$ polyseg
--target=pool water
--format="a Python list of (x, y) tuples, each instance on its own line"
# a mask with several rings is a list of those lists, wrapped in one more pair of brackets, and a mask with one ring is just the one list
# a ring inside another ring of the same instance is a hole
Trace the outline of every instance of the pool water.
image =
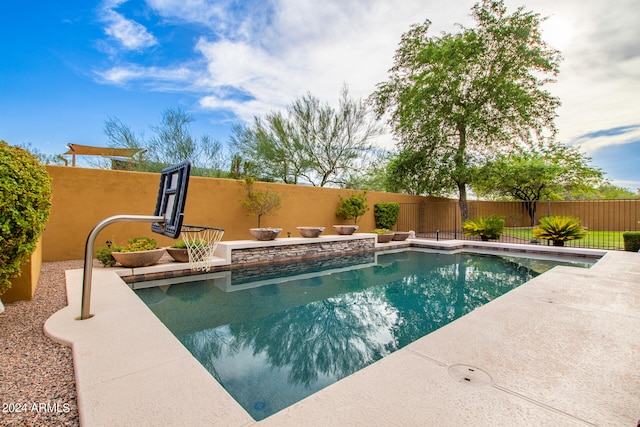
[(343, 257), (231, 271), (231, 279), (202, 281), (136, 290), (137, 294), (229, 393), (257, 420), (263, 419), (382, 358), (479, 307), (556, 265), (576, 263), (467, 253), (448, 254), (408, 250), (400, 252)]

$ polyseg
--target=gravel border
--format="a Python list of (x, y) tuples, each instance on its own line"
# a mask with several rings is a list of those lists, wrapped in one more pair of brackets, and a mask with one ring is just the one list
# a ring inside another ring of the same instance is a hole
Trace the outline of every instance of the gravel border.
[(2, 350), (0, 358), (0, 426), (79, 426), (72, 354), (71, 349), (53, 341), (44, 334), (43, 327), (46, 320), (53, 314), (67, 305), (66, 295), (65, 270), (83, 268), (83, 261), (43, 262), (39, 282), (33, 299), (29, 301), (18, 301), (5, 304), (5, 313), (0, 314), (0, 346)]

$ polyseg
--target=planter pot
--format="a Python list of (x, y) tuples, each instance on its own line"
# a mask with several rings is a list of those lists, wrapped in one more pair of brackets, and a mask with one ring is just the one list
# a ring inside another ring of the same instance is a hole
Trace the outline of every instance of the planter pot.
[(564, 246), (564, 241), (562, 240), (554, 240), (553, 242), (553, 246)]
[(342, 235), (350, 235), (354, 233), (354, 232), (358, 230), (359, 226), (355, 225), (333, 225), (334, 230), (339, 234)]
[(134, 252), (112, 252), (111, 254), (118, 263), (125, 267), (131, 267), (129, 268), (149, 266), (156, 264), (165, 253), (165, 248), (151, 250)]
[(274, 240), (279, 234), (283, 230), (280, 228), (254, 228), (250, 229), (251, 233), (257, 240), (264, 241)]
[(397, 241), (402, 241), (406, 240), (409, 236), (410, 233), (408, 232), (395, 232), (392, 240)]
[(385, 234), (378, 234), (377, 237), (377, 242), (380, 243), (387, 243), (391, 241), (394, 237), (395, 233), (387, 233)]
[(325, 227), (310, 227), (305, 226), (301, 227), (297, 227), (298, 230), (301, 236), (307, 238), (314, 238), (319, 236), (325, 229)]
[(167, 247), (166, 250), (169, 255), (177, 262), (188, 262), (189, 260), (188, 250), (185, 248), (175, 248)]

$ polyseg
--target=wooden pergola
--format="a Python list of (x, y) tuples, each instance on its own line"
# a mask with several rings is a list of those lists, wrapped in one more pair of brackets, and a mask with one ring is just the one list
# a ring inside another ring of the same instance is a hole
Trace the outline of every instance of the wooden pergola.
[(99, 147), (68, 143), (69, 150), (63, 154), (68, 155), (72, 155), (72, 166), (76, 166), (76, 155), (99, 156), (114, 159), (128, 159), (133, 160), (136, 155), (146, 152), (147, 150), (143, 148), (125, 148)]

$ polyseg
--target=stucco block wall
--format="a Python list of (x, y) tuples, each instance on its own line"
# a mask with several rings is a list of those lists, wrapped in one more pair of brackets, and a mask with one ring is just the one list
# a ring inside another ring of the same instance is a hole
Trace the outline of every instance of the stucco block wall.
[[(51, 215), (43, 235), (43, 261), (82, 259), (87, 238), (94, 226), (107, 217), (124, 214), (139, 215), (152, 215), (154, 211), (160, 178), (159, 174), (57, 166), (47, 166), (47, 170), (52, 178), (53, 200)], [(238, 180), (191, 177), (185, 211), (185, 224), (212, 226), (226, 229), (223, 240), (253, 239), (248, 228), (257, 227), (257, 217), (249, 215), (240, 201), (247, 196), (245, 187)], [(272, 214), (262, 217), (261, 226), (283, 228), (282, 237), (290, 231), (292, 236), (298, 236), (297, 226), (326, 226), (325, 234), (334, 234), (332, 224), (352, 224), (336, 217), (335, 213), (339, 206), (339, 196), (347, 197), (355, 191), (349, 190), (259, 182), (254, 185), (256, 190), (269, 189), (278, 193), (282, 199), (282, 207)], [(107, 239), (121, 245), (134, 237), (147, 236), (157, 238), (160, 246), (168, 246), (176, 242), (151, 232), (149, 223), (118, 223), (106, 227), (96, 238), (96, 247), (104, 246)], [(367, 192), (367, 198), (370, 209), (358, 223), (361, 231), (372, 231), (375, 227), (373, 205), (379, 202), (418, 203), (432, 199), (427, 197), (377, 192)]]

